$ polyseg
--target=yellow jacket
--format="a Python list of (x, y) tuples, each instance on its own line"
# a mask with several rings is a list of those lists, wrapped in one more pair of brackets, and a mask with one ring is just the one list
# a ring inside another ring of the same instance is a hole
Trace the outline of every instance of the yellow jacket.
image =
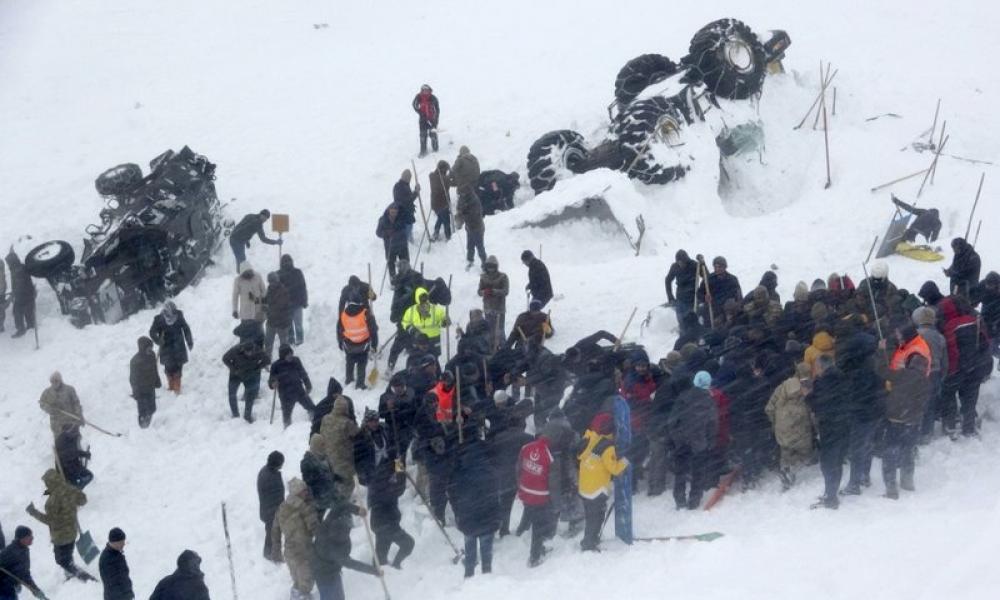
[(577, 455), (580, 463), (579, 472), (579, 494), (585, 498), (592, 499), (602, 494), (610, 494), (611, 478), (622, 473), (628, 465), (627, 459), (617, 459), (615, 448), (610, 436), (601, 435), (592, 430), (588, 429), (584, 435), (586, 446), (583, 452)]
[[(404, 313), (400, 324), (405, 332), (411, 327), (424, 334), (433, 341), (439, 339), (441, 334), (441, 329), (444, 325), (446, 318), (446, 310), (443, 306), (435, 304), (430, 304), (429, 315), (425, 318), (419, 312), (418, 308), (419, 304), (414, 304), (407, 309)], [(420, 287), (415, 290), (415, 299), (427, 293), (426, 288)]]

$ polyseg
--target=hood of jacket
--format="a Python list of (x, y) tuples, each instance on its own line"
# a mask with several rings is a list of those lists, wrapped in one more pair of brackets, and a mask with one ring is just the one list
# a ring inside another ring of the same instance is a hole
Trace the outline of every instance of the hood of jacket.
[(813, 336), (812, 344), (814, 347), (822, 352), (831, 352), (834, 348), (834, 340), (826, 331), (820, 331)]

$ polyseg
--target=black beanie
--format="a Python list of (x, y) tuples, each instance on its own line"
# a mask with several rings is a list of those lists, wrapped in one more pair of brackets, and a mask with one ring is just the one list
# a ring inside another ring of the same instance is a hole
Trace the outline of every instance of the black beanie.
[(33, 535), (32, 530), (26, 526), (21, 525), (16, 527), (15, 532), (14, 539), (19, 541), (25, 538)]
[(108, 542), (118, 542), (123, 541), (127, 538), (123, 530), (117, 527), (110, 529), (108, 537)]
[(272, 451), (268, 456), (267, 462), (267, 466), (272, 468), (279, 469), (283, 466), (285, 458), (281, 452), (277, 451)]

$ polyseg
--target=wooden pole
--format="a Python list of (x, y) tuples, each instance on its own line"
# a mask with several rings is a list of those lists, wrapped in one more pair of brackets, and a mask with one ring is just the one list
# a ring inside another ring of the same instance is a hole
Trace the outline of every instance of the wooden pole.
[(969, 236), (973, 219), (978, 203), (981, 193), (984, 181), (985, 176), (985, 172), (983, 172), (980, 180), (977, 192), (968, 223), (964, 238), (967, 240)]
[(834, 79), (839, 71), (839, 69), (834, 71), (820, 91), (807, 112), (799, 123), (792, 130), (798, 130), (804, 125), (809, 116), (817, 105), (825, 92), (826, 88)]
[(875, 192), (900, 182), (908, 180), (926, 173), (930, 170), (927, 168), (905, 176), (877, 186), (871, 188), (870, 191)]
[[(925, 174), (917, 194), (918, 199), (920, 197), (929, 177), (936, 167), (940, 155), (950, 138), (950, 136), (943, 138), (942, 143), (938, 146), (933, 159)], [(942, 125), (942, 130), (946, 126), (946, 122)]]
[(830, 163), (828, 127), (827, 113), (826, 106), (824, 101), (822, 108), (824, 139), (825, 143), (826, 161), (827, 180), (824, 189), (829, 189), (832, 185)]

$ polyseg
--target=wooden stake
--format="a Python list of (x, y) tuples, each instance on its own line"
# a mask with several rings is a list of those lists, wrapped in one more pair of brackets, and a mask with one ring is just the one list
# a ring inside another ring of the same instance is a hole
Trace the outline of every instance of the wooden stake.
[(938, 120), (940, 107), (941, 103), (940, 97), (937, 102), (933, 120), (932, 125), (929, 136), (929, 144), (933, 146), (934, 140), (934, 136)]
[[(796, 125), (792, 130), (799, 130), (804, 124), (813, 110), (817, 105), (825, 92), (826, 86), (824, 86), (819, 93), (811, 106), (798, 125)], [(839, 69), (833, 71), (833, 73), (826, 82), (827, 85), (831, 83), (839, 71)]]
[(828, 127), (827, 114), (825, 102), (822, 107), (823, 123), (824, 139), (825, 143), (826, 159), (827, 180), (825, 186), (825, 190), (832, 186), (830, 162)]
[(880, 185), (871, 188), (870, 191), (875, 192), (877, 191), (901, 182), (921, 175), (927, 173), (930, 169), (923, 169), (916, 172)]
[[(917, 198), (921, 197), (925, 184), (926, 184), (931, 173), (935, 168), (941, 153), (949, 140), (950, 136), (944, 138), (941, 144), (938, 146), (933, 159), (925, 174), (917, 194)], [(943, 126), (943, 128), (946, 124), (946, 121)]]
[(970, 232), (973, 219), (978, 203), (981, 193), (984, 181), (985, 175), (985, 171), (981, 176), (977, 192), (972, 210), (970, 214), (969, 220), (965, 234), (964, 239), (968, 239)]
[[(938, 149), (943, 145), (943, 141), (945, 138), (945, 131), (947, 122), (945, 121), (942, 126), (938, 144)], [(936, 168), (939, 161), (935, 160), (932, 167), (931, 172), (931, 185), (935, 184), (934, 183), (934, 179), (936, 174)]]

